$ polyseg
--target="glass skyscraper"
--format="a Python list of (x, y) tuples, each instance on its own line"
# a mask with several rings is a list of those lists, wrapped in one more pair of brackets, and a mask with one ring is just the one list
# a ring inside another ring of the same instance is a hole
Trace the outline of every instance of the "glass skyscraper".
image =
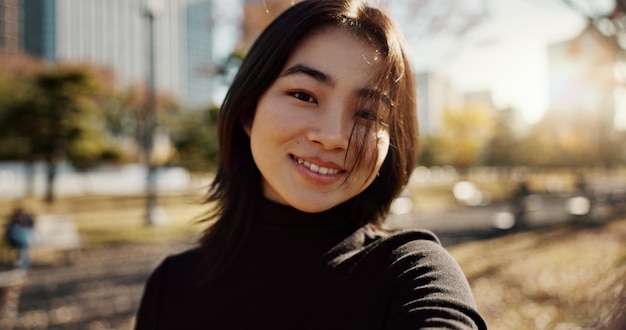
[(27, 53), (45, 60), (53, 63), (56, 59), (56, 44), (55, 40), (56, 28), (56, 15), (55, 8), (56, 0), (30, 0), (26, 1), (21, 1), (22, 9), (22, 47)]
[(212, 78), (215, 68), (213, 61), (212, 40), (213, 23), (211, 19), (211, 4), (209, 0), (191, 4), (186, 9), (186, 36), (183, 51), (185, 51), (185, 64), (183, 72), (184, 76), (183, 80), (185, 97), (189, 106), (196, 107), (208, 104), (213, 102), (210, 91), (213, 89)]
[[(111, 69), (121, 87), (145, 84), (147, 80), (148, 60), (148, 24), (145, 15), (146, 0), (18, 0), (21, 20), (20, 27), (21, 47), (27, 53), (50, 62), (86, 62)], [(211, 81), (214, 70), (212, 58), (213, 27), (211, 19), (212, 13), (212, 0), (163, 0), (164, 9), (155, 20), (155, 78), (157, 91), (171, 94), (185, 106), (196, 107), (208, 106), (212, 93)], [(2, 4), (11, 0), (0, 0)]]

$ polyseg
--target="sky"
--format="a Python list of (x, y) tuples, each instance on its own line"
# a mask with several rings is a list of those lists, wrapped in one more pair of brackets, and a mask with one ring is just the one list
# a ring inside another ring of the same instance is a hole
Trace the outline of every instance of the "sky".
[[(586, 23), (580, 14), (567, 7), (559, 0), (492, 0), (487, 2), (489, 6), (488, 16), (474, 29), (469, 32), (462, 40), (432, 41), (439, 49), (421, 43), (417, 48), (412, 44), (413, 62), (418, 69), (445, 73), (452, 81), (453, 85), (462, 92), (483, 91), (490, 90), (497, 107), (511, 106), (521, 112), (521, 116), (529, 124), (539, 121), (548, 107), (548, 45), (571, 39), (581, 32)], [(423, 55), (425, 51), (433, 54)]]
[[(411, 31), (416, 27), (411, 24), (420, 24), (414, 20), (398, 18), (399, 25), (407, 37), (414, 68), (418, 71), (435, 71), (443, 73), (449, 77), (454, 85), (460, 92), (491, 91), (496, 107), (512, 107), (520, 111), (524, 120), (531, 124), (539, 120), (548, 107), (548, 44), (570, 40), (584, 28), (585, 22), (581, 15), (563, 4), (562, 0), (484, 0), (488, 5), (488, 16), (461, 40), (439, 35), (427, 39), (415, 37)], [(236, 38), (236, 27), (241, 16), (240, 5), (244, 0), (214, 0), (217, 17), (225, 24), (216, 33), (217, 46), (215, 50), (217, 59), (232, 50)], [(377, 0), (390, 2), (393, 7), (389, 10), (392, 16), (396, 13), (402, 13), (402, 6), (411, 2), (407, 0)], [(469, 6), (484, 2), (481, 0), (460, 0), (462, 4)]]

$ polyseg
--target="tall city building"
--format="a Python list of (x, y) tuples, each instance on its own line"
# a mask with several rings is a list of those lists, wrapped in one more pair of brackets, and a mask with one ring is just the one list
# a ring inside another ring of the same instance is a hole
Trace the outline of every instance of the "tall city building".
[(547, 115), (558, 115), (564, 122), (575, 122), (583, 120), (597, 122), (604, 129), (624, 129), (625, 125), (620, 117), (626, 115), (626, 92), (623, 87), (626, 80), (626, 75), (620, 55), (623, 51), (615, 38), (607, 37), (590, 25), (573, 39), (549, 45), (550, 85), (550, 108)]
[(590, 24), (578, 35), (569, 41), (549, 45), (550, 107), (538, 124), (551, 135), (552, 140), (556, 141), (560, 148), (571, 154), (581, 151), (586, 154), (585, 159), (576, 160), (582, 164), (591, 162), (605, 166), (613, 166), (623, 161), (624, 154), (622, 149), (615, 147), (624, 145), (626, 137), (626, 90), (624, 86), (626, 79), (626, 70), (624, 70), (623, 51), (617, 38), (605, 35)]
[(183, 76), (182, 83), (183, 97), (188, 105), (192, 107), (197, 107), (216, 102), (212, 97), (212, 91), (215, 85), (210, 77), (217, 71), (211, 55), (213, 52), (213, 35), (212, 31), (213, 27), (211, 3), (207, 1), (189, 4), (186, 9), (186, 34), (183, 47), (180, 49), (184, 51), (184, 64), (181, 72)]
[[(118, 84), (123, 86), (147, 84), (148, 75), (148, 20), (146, 14), (147, 0), (0, 0), (0, 46), (2, 50), (18, 48), (24, 52), (52, 63), (85, 62), (110, 69), (115, 75)], [(206, 107), (211, 99), (211, 82), (213, 69), (212, 38), (213, 30), (211, 24), (212, 0), (161, 0), (162, 9), (155, 17), (154, 23), (155, 39), (155, 85), (159, 92), (170, 94), (187, 107)], [(19, 46), (15, 41), (16, 36), (19, 40)]]
[(21, 50), (20, 37), (20, 19), (19, 0), (0, 0), (0, 51), (8, 53), (16, 53)]
[(449, 78), (442, 74), (434, 72), (423, 72), (416, 75), (417, 93), (417, 103), (418, 119), (420, 134), (427, 136), (434, 136), (438, 134), (442, 128), (444, 112), (453, 108), (458, 107), (463, 104), (462, 96), (455, 90)]
[(56, 0), (21, 0), (21, 15), (22, 47), (25, 52), (36, 57), (41, 58), (49, 62), (54, 62), (56, 59), (56, 22), (57, 18), (56, 13)]
[(0, 52), (11, 54), (26, 53), (32, 56), (51, 62), (55, 61), (56, 55), (56, 0), (0, 0)]
[[(84, 61), (111, 68), (119, 82), (125, 85), (140, 84), (147, 82), (148, 58), (148, 22), (146, 12), (146, 1), (142, 0), (57, 0), (57, 12), (58, 20), (57, 35), (58, 62), (74, 61)], [(155, 14), (155, 83), (158, 91), (173, 94), (176, 98), (181, 98), (182, 63), (182, 44), (184, 32), (184, 8), (191, 1), (162, 1), (163, 7), (160, 13)]]

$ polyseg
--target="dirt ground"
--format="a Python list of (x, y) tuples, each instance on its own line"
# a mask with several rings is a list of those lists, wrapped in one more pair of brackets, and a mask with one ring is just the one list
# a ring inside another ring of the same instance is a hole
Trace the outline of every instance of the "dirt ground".
[[(517, 313), (520, 325), (527, 324), (521, 319), (524, 313), (530, 313), (533, 329), (556, 329), (555, 323), (570, 329), (583, 329), (566, 321), (577, 319), (570, 314), (587, 314), (575, 310), (587, 305), (590, 314), (604, 304), (607, 313), (612, 313), (626, 298), (622, 274), (625, 274), (623, 239), (626, 234), (626, 219), (591, 228), (564, 226), (495, 237), (492, 232), (438, 233), (444, 245), (449, 248), (468, 276), (481, 311), (492, 328), (511, 329), (516, 327), (502, 324), (504, 313)], [(21, 293), (15, 329), (111, 329), (124, 330), (133, 328), (134, 317), (148, 276), (165, 256), (190, 248), (190, 243), (164, 243), (118, 244), (85, 249), (70, 263), (61, 262), (37, 264), (28, 272), (27, 281)], [(573, 274), (570, 289), (561, 279), (552, 287), (546, 277)], [(608, 314), (593, 316), (605, 326), (591, 328), (607, 328)], [(617, 290), (608, 303), (599, 297), (608, 297), (602, 291)], [(577, 305), (572, 300), (578, 290), (583, 297)], [(536, 278), (543, 280), (532, 282), (533, 276), (522, 276), (529, 273), (544, 274)], [(570, 307), (571, 311), (549, 305), (551, 302)], [(615, 259), (609, 257), (607, 247), (614, 247)], [(583, 287), (596, 288), (587, 294), (579, 290)], [(576, 247), (582, 247), (590, 256), (577, 252)], [(533, 300), (533, 291), (542, 290), (537, 299)], [(505, 302), (506, 298), (517, 297), (519, 301)], [(611, 262), (603, 269), (600, 262)], [(486, 273), (484, 269), (496, 268)], [(547, 238), (551, 243), (545, 244)]]
[(188, 245), (181, 243), (154, 244), (132, 244), (95, 248), (84, 250), (70, 263), (56, 264), (37, 264), (27, 273), (27, 282), (22, 291), (19, 304), (19, 315), (14, 329), (116, 329), (120, 330), (132, 329), (134, 316), (140, 300), (144, 285), (150, 273), (166, 255), (184, 250)]

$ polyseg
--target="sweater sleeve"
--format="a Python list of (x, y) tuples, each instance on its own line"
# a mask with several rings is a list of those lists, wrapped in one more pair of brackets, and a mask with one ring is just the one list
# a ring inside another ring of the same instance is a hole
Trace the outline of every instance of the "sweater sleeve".
[(393, 260), (390, 266), (390, 273), (392, 286), (390, 294), (390, 306), (388, 314), (388, 329), (428, 329), (432, 328), (459, 329), (487, 329), (486, 324), (478, 312), (468, 283), (460, 267), (450, 254), (440, 245), (434, 241), (421, 239), (408, 241), (393, 250)]

